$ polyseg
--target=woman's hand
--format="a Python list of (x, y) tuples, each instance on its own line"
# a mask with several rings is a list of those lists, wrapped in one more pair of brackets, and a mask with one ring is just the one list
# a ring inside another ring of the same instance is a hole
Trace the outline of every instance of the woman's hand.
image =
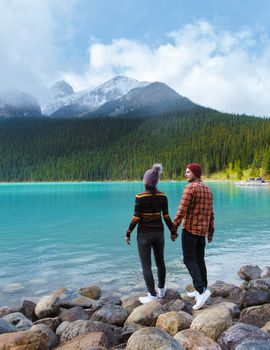
[(172, 233), (171, 231), (171, 239), (173, 242), (177, 239), (178, 235), (178, 233), (173, 231)]
[(130, 233), (127, 232), (125, 238), (126, 243), (129, 245), (130, 245)]

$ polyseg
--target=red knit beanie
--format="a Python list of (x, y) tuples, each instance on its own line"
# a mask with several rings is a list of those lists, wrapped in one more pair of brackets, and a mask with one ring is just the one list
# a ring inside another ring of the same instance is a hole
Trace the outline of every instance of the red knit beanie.
[(189, 164), (188, 164), (186, 168), (187, 168), (194, 174), (196, 178), (201, 178), (202, 172), (202, 168), (200, 164), (196, 163), (191, 163)]

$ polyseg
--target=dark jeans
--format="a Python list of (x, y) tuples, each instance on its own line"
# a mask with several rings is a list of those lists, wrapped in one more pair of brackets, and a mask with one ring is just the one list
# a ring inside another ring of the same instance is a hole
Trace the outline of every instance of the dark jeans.
[(156, 295), (155, 285), (151, 267), (151, 253), (152, 249), (153, 249), (158, 275), (158, 287), (163, 288), (165, 284), (166, 270), (164, 260), (164, 232), (153, 232), (151, 233), (137, 233), (137, 239), (138, 249), (142, 267), (144, 279), (148, 290), (152, 295)]
[(182, 231), (182, 245), (184, 262), (192, 278), (194, 287), (200, 294), (203, 292), (204, 288), (207, 288), (207, 272), (205, 263), (204, 259), (205, 253), (205, 236), (200, 236), (192, 234), (184, 229)]

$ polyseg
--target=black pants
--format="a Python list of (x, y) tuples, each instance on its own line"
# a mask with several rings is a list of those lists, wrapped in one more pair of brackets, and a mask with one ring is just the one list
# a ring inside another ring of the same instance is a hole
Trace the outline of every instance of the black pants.
[(205, 237), (192, 234), (184, 229), (182, 231), (182, 245), (184, 262), (192, 278), (194, 287), (200, 294), (203, 292), (204, 288), (207, 288), (207, 272), (204, 258), (205, 254)]
[(156, 295), (155, 285), (151, 267), (151, 253), (152, 249), (153, 249), (158, 275), (158, 287), (163, 288), (165, 284), (166, 270), (164, 260), (164, 232), (154, 232), (152, 233), (137, 233), (137, 239), (138, 249), (142, 267), (144, 279), (148, 290), (152, 295)]

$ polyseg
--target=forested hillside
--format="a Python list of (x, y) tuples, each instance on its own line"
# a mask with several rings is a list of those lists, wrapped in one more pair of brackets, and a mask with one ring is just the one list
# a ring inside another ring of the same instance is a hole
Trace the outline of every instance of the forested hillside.
[(164, 167), (163, 179), (175, 179), (183, 177), (185, 166), (188, 162), (195, 161), (202, 163), (204, 167), (204, 172), (209, 175), (218, 171), (225, 171), (229, 168), (234, 169), (239, 173), (239, 179), (243, 169), (251, 168), (251, 175), (258, 176), (260, 171), (265, 174), (270, 174), (270, 119), (225, 114), (215, 111), (206, 109), (184, 113), (173, 113), (152, 117), (127, 117), (66, 119), (40, 118), (12, 118), (0, 120), (0, 181), (45, 181), (90, 180), (130, 180), (141, 179), (144, 171), (156, 162), (161, 162)]

